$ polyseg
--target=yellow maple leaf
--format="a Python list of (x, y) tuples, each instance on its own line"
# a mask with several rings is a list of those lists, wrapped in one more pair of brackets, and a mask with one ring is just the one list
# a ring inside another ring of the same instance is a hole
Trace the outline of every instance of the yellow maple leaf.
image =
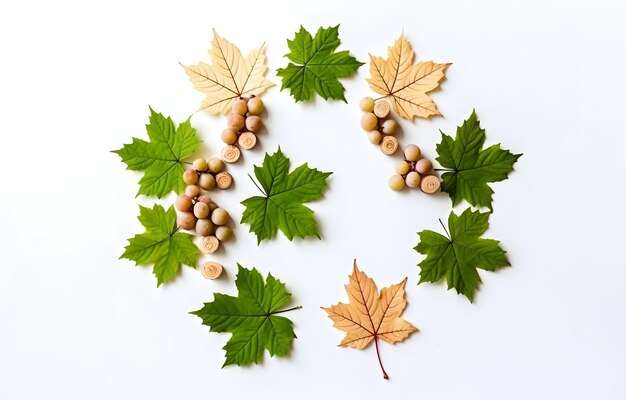
[(378, 93), (389, 98), (394, 109), (402, 118), (412, 120), (415, 116), (425, 118), (435, 115), (441, 115), (436, 105), (426, 93), (438, 87), (440, 81), (445, 75), (445, 70), (451, 63), (440, 64), (430, 61), (420, 62), (413, 64), (415, 54), (409, 42), (405, 38), (403, 33), (400, 38), (396, 40), (392, 46), (388, 48), (387, 60), (370, 54), (370, 71), (371, 77), (367, 80), (373, 90)]
[(265, 51), (265, 44), (251, 52), (244, 58), (236, 46), (220, 36), (214, 30), (214, 35), (209, 52), (212, 64), (201, 62), (196, 65), (184, 66), (186, 73), (196, 89), (206, 94), (205, 98), (202, 102), (200, 109), (212, 115), (226, 114), (230, 110), (230, 106), (233, 100), (243, 96), (248, 97), (252, 95), (259, 96), (275, 84), (264, 78), (267, 70)]
[(349, 284), (345, 285), (349, 300), (349, 304), (342, 303), (323, 309), (334, 323), (334, 327), (346, 332), (345, 336), (339, 346), (363, 349), (374, 340), (380, 366), (383, 372), (383, 378), (388, 379), (380, 357), (379, 346), (379, 339), (391, 344), (402, 341), (418, 329), (400, 317), (406, 305), (405, 292), (406, 278), (401, 282), (382, 289), (379, 293), (376, 283), (363, 272), (358, 269), (356, 259), (354, 261), (353, 271), (349, 278)]

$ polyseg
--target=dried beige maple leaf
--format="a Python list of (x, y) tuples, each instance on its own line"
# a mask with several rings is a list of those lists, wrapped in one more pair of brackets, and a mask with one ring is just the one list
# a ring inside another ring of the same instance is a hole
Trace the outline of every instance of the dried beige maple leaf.
[(371, 77), (367, 80), (373, 90), (378, 93), (389, 98), (395, 111), (403, 118), (411, 120), (415, 117), (427, 118), (433, 115), (440, 115), (438, 108), (427, 93), (438, 87), (440, 81), (445, 75), (445, 70), (451, 63), (440, 64), (429, 61), (420, 62), (413, 64), (415, 54), (410, 44), (402, 34), (388, 50), (387, 60), (370, 54), (370, 71)]
[(236, 46), (220, 36), (214, 30), (214, 35), (209, 52), (212, 64), (201, 62), (195, 65), (183, 66), (192, 83), (196, 89), (206, 94), (205, 98), (202, 102), (200, 109), (212, 115), (226, 114), (230, 110), (230, 106), (233, 100), (243, 96), (248, 97), (252, 95), (259, 96), (275, 84), (264, 78), (267, 70), (265, 51), (265, 44), (251, 52), (244, 58)]
[(326, 308), (322, 308), (333, 322), (335, 327), (347, 333), (339, 345), (339, 346), (363, 349), (374, 341), (379, 362), (384, 378), (389, 379), (381, 361), (379, 349), (379, 339), (391, 344), (402, 341), (418, 329), (400, 317), (406, 305), (405, 292), (406, 278), (401, 282), (382, 289), (379, 293), (376, 283), (363, 272), (358, 269), (356, 259), (354, 261), (353, 271), (349, 278), (349, 284), (345, 285), (349, 300), (349, 304), (342, 303)]

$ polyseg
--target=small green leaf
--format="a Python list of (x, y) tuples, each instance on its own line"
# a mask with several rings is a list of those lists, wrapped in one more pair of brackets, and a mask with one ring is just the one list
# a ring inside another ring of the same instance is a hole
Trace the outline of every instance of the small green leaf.
[(153, 272), (157, 278), (157, 286), (172, 280), (179, 271), (181, 263), (195, 268), (199, 250), (193, 242), (193, 236), (186, 233), (178, 232), (176, 221), (176, 212), (172, 206), (166, 211), (161, 205), (154, 205), (152, 209), (140, 205), (140, 214), (138, 218), (146, 230), (144, 233), (136, 235), (132, 238), (128, 239), (129, 243), (121, 257), (130, 260), (135, 261), (136, 265), (148, 265), (153, 264)]
[(464, 121), (463, 125), (457, 128), (455, 140), (442, 132), (442, 140), (436, 148), (438, 154), (437, 161), (446, 169), (442, 176), (442, 191), (449, 193), (453, 206), (457, 205), (464, 199), (470, 204), (477, 207), (485, 206), (492, 210), (492, 197), (493, 191), (487, 183), (498, 182), (507, 179), (509, 174), (513, 169), (513, 165), (523, 154), (514, 154), (507, 150), (501, 149), (500, 144), (493, 145), (486, 149), (482, 149), (485, 141), (485, 130), (481, 128), (474, 110), (468, 120)]
[(241, 222), (250, 224), (250, 231), (256, 234), (258, 243), (265, 239), (272, 239), (279, 228), (290, 241), (296, 236), (303, 238), (310, 236), (320, 237), (313, 211), (302, 204), (319, 199), (327, 185), (326, 180), (333, 172), (322, 172), (316, 169), (310, 169), (306, 163), (289, 173), (290, 162), (280, 149), (271, 156), (266, 153), (263, 165), (254, 167), (255, 175), (261, 187), (259, 189), (263, 192), (263, 196), (256, 196), (246, 199), (242, 203), (245, 207)]
[(459, 216), (451, 212), (448, 220), (449, 238), (431, 230), (426, 230), (419, 232), (420, 242), (414, 249), (418, 252), (427, 256), (419, 265), (421, 269), (419, 284), (426, 282), (436, 282), (445, 277), (448, 285), (448, 289), (455, 288), (457, 293), (465, 295), (472, 302), (480, 281), (477, 268), (494, 272), (498, 268), (510, 265), (506, 257), (506, 253), (499, 245), (499, 241), (491, 239), (484, 239), (479, 237), (488, 229), (488, 221), (490, 213), (473, 212), (468, 208)]
[(344, 93), (345, 89), (338, 79), (350, 76), (363, 64), (346, 51), (334, 52), (340, 44), (338, 33), (338, 26), (325, 28), (320, 27), (314, 37), (301, 26), (293, 40), (287, 40), (290, 51), (286, 56), (291, 62), (284, 68), (277, 69), (277, 75), (282, 78), (281, 91), (288, 88), (296, 101), (307, 101), (311, 99), (315, 92), (325, 99), (334, 99), (346, 101)]
[(146, 127), (150, 141), (134, 138), (132, 143), (124, 145), (121, 149), (112, 151), (121, 157), (123, 162), (127, 164), (127, 170), (144, 171), (144, 176), (139, 180), (140, 188), (137, 195), (156, 196), (160, 199), (172, 191), (178, 194), (182, 192), (185, 186), (182, 176), (184, 171), (183, 160), (192, 155), (202, 142), (196, 137), (196, 131), (191, 125), (189, 119), (182, 123), (176, 128), (170, 117), (165, 118), (161, 113), (157, 113), (150, 108), (150, 122)]
[(258, 363), (262, 358), (263, 352), (266, 348), (272, 356), (286, 356), (289, 352), (295, 335), (292, 321), (277, 314), (300, 308), (296, 307), (285, 310), (280, 310), (291, 301), (291, 294), (286, 289), (285, 285), (270, 274), (265, 281), (259, 272), (254, 267), (251, 271), (238, 264), (238, 271), (235, 283), (238, 290), (238, 296), (236, 297), (214, 292), (214, 301), (205, 304), (201, 309), (190, 313), (202, 318), (202, 324), (209, 326), (211, 332), (231, 332), (232, 336), (223, 348), (226, 352), (226, 360), (223, 366), (234, 364), (241, 366), (253, 363)]

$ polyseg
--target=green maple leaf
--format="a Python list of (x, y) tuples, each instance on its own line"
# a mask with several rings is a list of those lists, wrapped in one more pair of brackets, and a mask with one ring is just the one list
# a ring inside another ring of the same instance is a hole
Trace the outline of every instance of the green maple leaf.
[(145, 228), (145, 232), (128, 239), (129, 243), (121, 257), (130, 260), (135, 261), (136, 265), (153, 265), (153, 272), (157, 279), (157, 287), (173, 279), (179, 271), (181, 263), (195, 268), (199, 250), (193, 242), (193, 235), (179, 232), (176, 221), (176, 212), (172, 206), (166, 211), (161, 205), (154, 205), (152, 209), (140, 206), (139, 220)]
[(522, 154), (514, 154), (507, 150), (502, 149), (499, 143), (482, 150), (485, 139), (485, 130), (481, 128), (474, 110), (471, 115), (457, 130), (455, 139), (442, 132), (442, 141), (435, 147), (439, 156), (435, 159), (444, 167), (446, 172), (442, 175), (442, 191), (449, 193), (454, 207), (464, 199), (475, 207), (485, 206), (492, 209), (492, 197), (493, 191), (487, 183), (505, 180), (513, 169), (513, 165)]
[(279, 228), (290, 241), (295, 237), (302, 237), (313, 236), (320, 238), (316, 221), (313, 216), (314, 212), (302, 204), (321, 198), (323, 190), (327, 187), (327, 179), (332, 173), (309, 168), (307, 162), (289, 173), (290, 161), (279, 149), (271, 156), (266, 153), (262, 167), (254, 166), (254, 173), (261, 187), (250, 177), (264, 196), (256, 196), (246, 199), (242, 203), (246, 208), (243, 213), (241, 223), (246, 223), (250, 225), (250, 232), (255, 232), (259, 245), (262, 240), (273, 238)]
[(291, 301), (291, 294), (286, 289), (284, 284), (269, 274), (265, 282), (259, 272), (254, 267), (251, 271), (238, 264), (238, 271), (235, 283), (238, 290), (238, 296), (236, 297), (214, 292), (214, 302), (206, 303), (201, 309), (190, 313), (202, 318), (203, 324), (209, 326), (211, 332), (231, 332), (232, 336), (223, 348), (226, 352), (226, 360), (222, 367), (233, 364), (242, 366), (252, 363), (257, 363), (261, 360), (264, 349), (268, 350), (271, 356), (286, 356), (289, 352), (295, 335), (292, 321), (277, 314), (301, 308), (301, 306), (280, 310)]
[(282, 78), (281, 91), (289, 87), (291, 94), (297, 102), (310, 100), (316, 91), (324, 99), (336, 99), (346, 101), (344, 94), (345, 89), (338, 79), (352, 75), (363, 64), (346, 51), (334, 52), (340, 44), (338, 33), (338, 26), (325, 28), (320, 27), (314, 37), (301, 26), (293, 40), (287, 40), (290, 53), (285, 55), (291, 61), (286, 68), (277, 69), (277, 75)]
[(430, 230), (419, 231), (420, 242), (414, 249), (418, 252), (427, 256), (419, 265), (421, 269), (419, 284), (426, 282), (437, 282), (445, 276), (448, 285), (448, 289), (455, 288), (457, 293), (465, 295), (472, 302), (480, 281), (477, 268), (490, 271), (494, 271), (498, 268), (510, 265), (506, 257), (506, 253), (499, 245), (498, 240), (479, 238), (488, 228), (489, 213), (472, 212), (468, 207), (459, 217), (451, 211), (448, 221), (449, 235), (446, 229), (447, 237)]
[(124, 145), (121, 149), (112, 151), (121, 157), (123, 162), (127, 164), (127, 170), (143, 171), (145, 175), (139, 180), (140, 188), (137, 195), (156, 196), (160, 198), (173, 191), (179, 194), (184, 190), (185, 185), (182, 176), (184, 171), (183, 160), (192, 155), (202, 142), (196, 137), (196, 131), (191, 125), (189, 119), (182, 123), (176, 128), (174, 123), (170, 117), (165, 118), (161, 113), (157, 113), (151, 108), (150, 122), (146, 126), (147, 131), (150, 141), (134, 138), (132, 143)]

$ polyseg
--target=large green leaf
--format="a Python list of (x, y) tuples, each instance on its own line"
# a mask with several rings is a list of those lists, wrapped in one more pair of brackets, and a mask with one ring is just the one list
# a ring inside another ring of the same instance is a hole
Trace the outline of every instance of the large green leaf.
[(457, 293), (465, 295), (469, 300), (473, 302), (474, 294), (480, 283), (480, 278), (476, 268), (493, 271), (501, 267), (510, 265), (506, 257), (506, 253), (499, 245), (499, 241), (491, 239), (484, 239), (479, 237), (488, 229), (488, 221), (490, 213), (473, 212), (468, 208), (459, 217), (451, 211), (448, 221), (449, 237), (430, 230), (419, 231), (420, 242), (414, 249), (418, 252), (427, 256), (419, 265), (421, 269), (419, 283), (428, 282), (436, 282), (445, 277), (448, 285), (448, 289), (455, 288)]
[(112, 151), (121, 157), (123, 162), (127, 164), (127, 170), (143, 171), (145, 175), (139, 180), (140, 188), (137, 195), (156, 196), (160, 198), (173, 191), (178, 194), (182, 192), (185, 186), (182, 176), (184, 171), (183, 160), (191, 156), (199, 146), (201, 142), (196, 135), (196, 131), (191, 125), (189, 119), (182, 123), (176, 128), (170, 117), (165, 118), (161, 113), (157, 113), (150, 107), (150, 121), (146, 128), (150, 141), (134, 138), (132, 143), (124, 145), (121, 149)]
[(157, 278), (157, 286), (173, 279), (179, 271), (181, 263), (195, 268), (199, 250), (193, 242), (193, 236), (186, 233), (178, 232), (176, 221), (176, 212), (172, 206), (166, 211), (161, 205), (154, 205), (152, 209), (140, 206), (139, 220), (145, 228), (145, 232), (128, 239), (129, 243), (121, 257), (130, 260), (135, 261), (136, 265), (153, 265), (153, 272)]
[(286, 356), (289, 352), (295, 335), (292, 321), (277, 314), (299, 308), (281, 309), (291, 301), (291, 294), (286, 289), (284, 284), (269, 274), (265, 282), (259, 272), (254, 267), (251, 271), (238, 264), (238, 271), (235, 283), (238, 290), (238, 297), (218, 293), (214, 293), (214, 301), (205, 304), (201, 309), (190, 313), (201, 318), (203, 324), (209, 326), (211, 332), (231, 332), (232, 336), (223, 348), (226, 352), (226, 360), (223, 366), (234, 364), (239, 365), (246, 365), (252, 363), (257, 363), (261, 360), (264, 349), (268, 350), (271, 356)]
[(488, 183), (501, 181), (507, 179), (509, 174), (513, 169), (513, 165), (522, 154), (514, 154), (507, 150), (501, 149), (500, 144), (492, 145), (486, 149), (482, 149), (486, 137), (485, 130), (481, 128), (474, 110), (470, 117), (458, 128), (454, 139), (442, 132), (442, 141), (435, 147), (439, 156), (435, 159), (445, 168), (442, 177), (442, 191), (449, 193), (454, 207), (464, 199), (473, 206), (478, 207), (484, 206), (492, 209), (492, 196), (493, 192)]
[(290, 51), (286, 56), (291, 62), (284, 68), (277, 69), (277, 75), (282, 78), (281, 91), (289, 87), (291, 94), (297, 102), (310, 100), (316, 91), (324, 99), (336, 99), (346, 101), (344, 93), (345, 89), (338, 79), (352, 75), (363, 63), (357, 60), (346, 51), (334, 52), (340, 44), (338, 33), (338, 26), (325, 28), (320, 27), (314, 37), (301, 26), (293, 40), (287, 40)]
[(294, 237), (303, 237), (311, 236), (320, 237), (316, 221), (313, 216), (314, 212), (302, 204), (319, 199), (327, 185), (326, 180), (333, 172), (322, 172), (316, 169), (310, 169), (306, 163), (289, 173), (290, 162), (280, 149), (271, 156), (266, 153), (262, 167), (255, 166), (254, 170), (263, 196), (256, 196), (246, 199), (242, 203), (245, 207), (241, 222), (250, 224), (250, 231), (256, 234), (258, 243), (265, 239), (273, 238), (279, 228), (291, 241)]

